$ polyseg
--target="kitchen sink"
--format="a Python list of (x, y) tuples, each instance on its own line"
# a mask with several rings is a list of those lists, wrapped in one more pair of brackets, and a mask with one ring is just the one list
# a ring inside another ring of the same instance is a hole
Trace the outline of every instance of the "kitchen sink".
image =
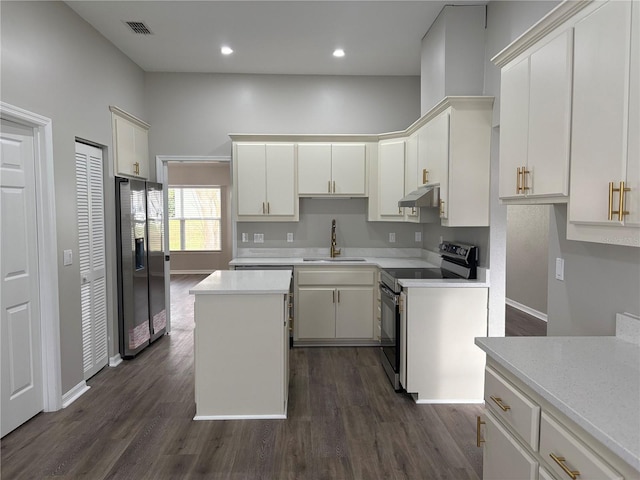
[(313, 258), (303, 258), (303, 262), (325, 262), (329, 263), (336, 262), (364, 262), (365, 260), (364, 258), (346, 257), (333, 257), (335, 258), (327, 257), (315, 257)]

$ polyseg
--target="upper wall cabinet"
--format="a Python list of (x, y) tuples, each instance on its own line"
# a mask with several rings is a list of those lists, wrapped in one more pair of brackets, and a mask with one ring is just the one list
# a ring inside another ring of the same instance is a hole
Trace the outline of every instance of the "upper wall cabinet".
[(150, 125), (143, 121), (115, 106), (109, 107), (112, 114), (112, 125), (114, 152), (114, 170), (116, 175), (120, 176), (133, 177), (145, 179), (149, 178), (148, 132)]
[(236, 186), (235, 191), (237, 214), (237, 221), (298, 221), (299, 216), (296, 192), (296, 184), (295, 151), (293, 143), (234, 143), (234, 175)]
[(567, 238), (640, 247), (640, 117), (639, 113), (640, 99), (640, 3), (634, 2), (610, 1), (587, 15), (575, 25), (574, 56), (574, 71), (571, 174), (571, 195), (568, 214)]
[(566, 202), (568, 195), (571, 109), (572, 55), (573, 31), (569, 29), (549, 36), (502, 67), (501, 76), (500, 145), (499, 196), (508, 203), (543, 203)]
[[(490, 178), (490, 149), (493, 97), (449, 97), (434, 109), (433, 118), (426, 125), (427, 166), (438, 173), (433, 183), (440, 183), (440, 217), (442, 226), (489, 226)], [(419, 152), (423, 145), (419, 143)]]
[(367, 173), (366, 162), (366, 146), (362, 143), (298, 143), (298, 187), (300, 196), (366, 196), (366, 177)]
[(378, 208), (380, 220), (387, 221), (404, 221), (404, 213), (403, 208), (398, 207), (398, 202), (405, 194), (405, 139), (396, 139), (394, 140), (384, 140), (379, 143), (378, 152), (378, 173), (377, 177), (378, 181)]

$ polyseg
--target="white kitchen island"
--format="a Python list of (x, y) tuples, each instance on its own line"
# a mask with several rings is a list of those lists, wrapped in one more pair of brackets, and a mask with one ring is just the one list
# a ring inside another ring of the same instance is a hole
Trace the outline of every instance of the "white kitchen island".
[(289, 343), (288, 312), (290, 284), (292, 275), (290, 270), (253, 270), (249, 271), (216, 271), (189, 291), (195, 296), (195, 382), (196, 420), (216, 420), (270, 418), (286, 418), (288, 390), (288, 353)]

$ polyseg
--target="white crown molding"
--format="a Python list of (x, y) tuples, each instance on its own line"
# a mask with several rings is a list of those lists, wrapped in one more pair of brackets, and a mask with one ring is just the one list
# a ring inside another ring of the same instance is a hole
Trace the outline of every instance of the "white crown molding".
[(594, 2), (596, 0), (569, 0), (562, 3), (552, 10), (540, 20), (490, 60), (499, 67), (502, 67), (508, 63), (572, 17), (578, 12)]
[(139, 126), (147, 130), (151, 129), (150, 128), (150, 124), (129, 113), (122, 109), (116, 106), (109, 106), (109, 110), (114, 114), (126, 119), (127, 120), (138, 125)]

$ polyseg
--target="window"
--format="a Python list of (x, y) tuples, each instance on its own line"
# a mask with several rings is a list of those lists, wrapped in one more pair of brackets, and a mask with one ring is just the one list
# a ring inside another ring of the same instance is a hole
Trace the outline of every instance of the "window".
[(168, 203), (170, 251), (221, 251), (221, 187), (169, 187), (168, 194), (169, 198)]

